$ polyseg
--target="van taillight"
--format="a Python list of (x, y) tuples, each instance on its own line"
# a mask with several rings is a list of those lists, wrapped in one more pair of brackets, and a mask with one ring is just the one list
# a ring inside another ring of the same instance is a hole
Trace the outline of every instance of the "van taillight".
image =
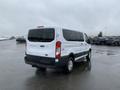
[(56, 55), (56, 59), (60, 59), (61, 55), (61, 43), (62, 42), (58, 41), (56, 43), (56, 53), (55, 53)]
[(25, 43), (25, 50), (27, 47), (27, 43)]

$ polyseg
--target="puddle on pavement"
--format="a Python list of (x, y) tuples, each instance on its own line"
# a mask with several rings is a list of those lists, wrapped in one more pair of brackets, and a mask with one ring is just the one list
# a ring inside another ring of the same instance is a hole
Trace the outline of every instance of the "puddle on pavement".
[(114, 55), (118, 55), (120, 52), (111, 50), (95, 50), (95, 53), (100, 54), (109, 55), (107, 56)]

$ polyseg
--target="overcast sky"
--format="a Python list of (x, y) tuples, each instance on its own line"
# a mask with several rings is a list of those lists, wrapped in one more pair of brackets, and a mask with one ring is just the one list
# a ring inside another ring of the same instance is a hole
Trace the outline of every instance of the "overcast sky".
[(90, 35), (94, 35), (101, 31), (106, 35), (120, 35), (120, 0), (0, 0), (0, 35), (24, 35), (27, 31), (28, 29), (33, 28), (37, 26), (43, 25), (48, 26), (59, 26), (72, 29), (79, 30), (87, 33)]

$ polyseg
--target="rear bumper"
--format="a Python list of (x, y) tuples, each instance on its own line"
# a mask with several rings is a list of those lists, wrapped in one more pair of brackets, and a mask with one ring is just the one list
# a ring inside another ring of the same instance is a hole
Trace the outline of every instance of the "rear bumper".
[(68, 60), (68, 56), (61, 57), (61, 59), (57, 62), (55, 62), (55, 58), (47, 57), (36, 56), (30, 55), (26, 55), (24, 59), (25, 59), (25, 63), (28, 64), (29, 64), (36, 67), (43, 67), (48, 68), (46, 67), (51, 68), (55, 68), (64, 67), (66, 64)]

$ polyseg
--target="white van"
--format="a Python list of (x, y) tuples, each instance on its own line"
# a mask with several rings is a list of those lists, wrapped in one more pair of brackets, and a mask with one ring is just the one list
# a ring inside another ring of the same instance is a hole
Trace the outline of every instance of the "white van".
[(67, 29), (55, 27), (40, 27), (38, 28), (29, 30), (26, 42), (26, 49), (25, 53), (26, 53), (25, 57), (25, 61), (26, 63), (31, 65), (34, 67), (38, 68), (42, 70), (46, 70), (46, 68), (62, 68), (67, 72), (71, 72), (73, 69), (74, 62), (80, 61), (84, 59), (80, 59), (84, 57), (85, 57), (86, 62), (88, 65), (90, 70), (91, 68), (91, 45), (89, 44), (89, 40), (86, 34), (81, 32)]

